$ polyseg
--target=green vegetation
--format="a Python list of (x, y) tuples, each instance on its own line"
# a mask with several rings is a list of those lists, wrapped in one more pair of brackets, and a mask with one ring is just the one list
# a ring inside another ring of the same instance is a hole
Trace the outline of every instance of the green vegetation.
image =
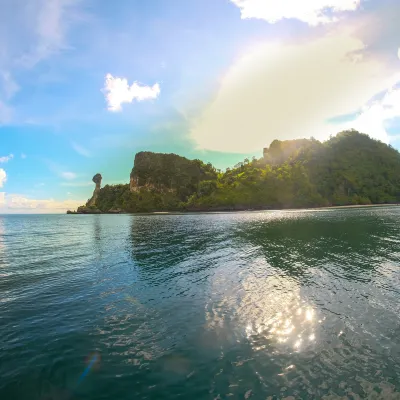
[(107, 186), (101, 189), (96, 204), (97, 208), (105, 213), (115, 208), (126, 212), (224, 210), (291, 208), (367, 204), (379, 204), (400, 202), (400, 153), (393, 148), (356, 131), (344, 131), (326, 142), (320, 142), (314, 139), (307, 139), (284, 141), (275, 140), (265, 151), (262, 159), (245, 160), (224, 172), (218, 171), (210, 164), (205, 164), (199, 160), (191, 160), (172, 154), (161, 154), (146, 152), (136, 154), (130, 184)]

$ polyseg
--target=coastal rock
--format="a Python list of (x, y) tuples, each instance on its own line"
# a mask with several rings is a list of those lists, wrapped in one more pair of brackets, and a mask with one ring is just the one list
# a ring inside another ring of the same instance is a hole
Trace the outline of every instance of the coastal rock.
[(101, 184), (102, 178), (101, 174), (97, 173), (92, 179), (92, 180), (95, 184), (96, 185), (92, 196), (90, 200), (86, 203), (88, 207), (95, 206), (96, 202), (97, 199), (101, 188)]
[(100, 214), (102, 213), (97, 207), (93, 206), (79, 206), (76, 213), (79, 214)]
[(111, 208), (108, 212), (108, 213), (113, 214), (118, 214), (122, 213), (122, 210), (119, 208)]

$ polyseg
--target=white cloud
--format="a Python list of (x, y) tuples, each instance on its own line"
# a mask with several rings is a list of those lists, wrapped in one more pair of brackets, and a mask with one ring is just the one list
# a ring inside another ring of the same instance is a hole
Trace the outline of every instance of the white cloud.
[(76, 152), (81, 155), (87, 157), (91, 157), (91, 153), (87, 149), (80, 145), (75, 142), (71, 142), (71, 145)]
[(21, 153), (21, 157), (22, 159), (26, 159), (27, 156), (25, 155), (27, 154)]
[(72, 180), (76, 178), (77, 176), (78, 175), (72, 172), (61, 172), (60, 174), (62, 178), (69, 180)]
[(360, 0), (309, 0), (305, 1), (293, 0), (282, 0), (278, 1), (270, 0), (231, 0), (241, 11), (241, 18), (246, 19), (253, 18), (266, 20), (271, 24), (283, 19), (297, 19), (312, 25), (317, 25), (321, 23), (327, 23), (335, 21), (339, 13), (349, 11), (354, 11), (360, 6)]
[(21, 212), (26, 213), (65, 213), (68, 209), (72, 210), (85, 203), (85, 200), (65, 200), (59, 201), (52, 199), (31, 199), (23, 195), (13, 194), (8, 194), (0, 191), (0, 212), (13, 213)]
[(4, 169), (0, 168), (0, 188), (3, 187), (3, 186), (7, 179), (7, 175)]
[(397, 54), (399, 59), (400, 59), (400, 49), (399, 47), (398, 52)]
[[(214, 99), (192, 125), (191, 136), (201, 149), (236, 152), (241, 153), (259, 151), (274, 139), (285, 139), (314, 136), (322, 139), (336, 133), (341, 129), (326, 122), (333, 117), (353, 113), (358, 110), (375, 95), (393, 84), (398, 77), (394, 76), (395, 70), (388, 67), (378, 59), (366, 58), (363, 53), (364, 45), (360, 40), (347, 33), (330, 34), (299, 45), (278, 43), (261, 45), (248, 53), (231, 67), (226, 74)], [(371, 128), (365, 132), (374, 136)]]
[(157, 83), (152, 86), (141, 85), (135, 81), (132, 85), (129, 85), (126, 78), (115, 77), (108, 73), (105, 78), (105, 84), (102, 90), (105, 96), (108, 106), (108, 111), (120, 111), (122, 103), (132, 103), (134, 100), (141, 101), (152, 99), (156, 99), (160, 93), (160, 85)]
[(391, 138), (386, 129), (386, 123), (395, 118), (400, 117), (400, 89), (389, 88), (382, 100), (376, 101), (369, 105), (364, 107), (359, 115), (354, 121), (349, 123), (344, 126), (345, 129), (352, 128), (359, 130), (361, 132), (371, 133), (371, 136), (382, 141), (382, 142), (389, 143)]
[(9, 156), (4, 156), (0, 157), (0, 163), (5, 163), (11, 160), (12, 158), (13, 160), (14, 155), (12, 154), (7, 155)]

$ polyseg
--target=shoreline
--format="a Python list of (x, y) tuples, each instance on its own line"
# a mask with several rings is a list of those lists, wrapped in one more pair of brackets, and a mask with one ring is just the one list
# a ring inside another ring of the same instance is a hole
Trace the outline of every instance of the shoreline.
[(385, 204), (377, 204), (355, 205), (327, 206), (304, 208), (279, 208), (273, 209), (269, 208), (249, 209), (236, 209), (202, 210), (173, 211), (134, 212), (100, 212), (102, 211), (94, 212), (89, 212), (83, 213), (67, 211), (66, 215), (122, 215), (176, 215), (195, 214), (204, 213), (208, 214), (215, 213), (228, 213), (249, 212), (278, 211), (315, 211), (320, 210), (343, 209), (363, 208), (386, 207), (400, 207), (400, 203), (389, 203)]

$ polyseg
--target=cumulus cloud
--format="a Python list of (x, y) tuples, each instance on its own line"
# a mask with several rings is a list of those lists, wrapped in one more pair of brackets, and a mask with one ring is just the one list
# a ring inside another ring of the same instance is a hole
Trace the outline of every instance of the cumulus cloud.
[(126, 78), (115, 77), (108, 73), (105, 78), (105, 84), (102, 90), (106, 99), (109, 111), (120, 111), (123, 103), (131, 103), (135, 100), (140, 101), (155, 99), (160, 95), (160, 85), (157, 83), (152, 86), (141, 85), (137, 82), (135, 82), (130, 86)]
[(12, 154), (7, 155), (9, 156), (4, 156), (0, 157), (0, 163), (5, 163), (11, 160), (12, 158), (13, 160), (14, 155)]
[[(191, 136), (201, 149), (236, 152), (240, 153), (258, 151), (275, 139), (285, 139), (314, 136), (323, 139), (337, 132), (340, 128), (326, 122), (334, 117), (356, 112), (375, 95), (391, 86), (396, 81), (395, 70), (379, 60), (365, 56), (363, 42), (348, 33), (330, 34), (301, 45), (277, 43), (258, 46), (236, 62), (227, 72), (214, 99), (205, 109), (200, 117), (192, 123)], [(373, 129), (369, 127), (365, 132), (374, 137)]]
[(60, 173), (61, 177), (68, 180), (72, 180), (76, 178), (77, 176), (76, 174), (72, 172), (68, 172), (66, 171), (67, 172), (62, 172)]
[(0, 188), (3, 187), (3, 186), (7, 179), (7, 175), (4, 169), (0, 168)]
[(251, 18), (262, 19), (274, 23), (283, 19), (298, 19), (311, 25), (315, 25), (332, 22), (336, 20), (339, 13), (356, 10), (360, 4), (360, 0), (309, 0), (305, 1), (291, 0), (282, 0), (278, 1), (268, 0), (231, 0), (241, 11), (241, 19), (247, 19)]
[(30, 213), (65, 213), (69, 209), (75, 209), (80, 205), (84, 204), (85, 200), (65, 200), (59, 201), (52, 199), (33, 199), (17, 194), (8, 194), (0, 191), (0, 211), (13, 213), (17, 212)]

